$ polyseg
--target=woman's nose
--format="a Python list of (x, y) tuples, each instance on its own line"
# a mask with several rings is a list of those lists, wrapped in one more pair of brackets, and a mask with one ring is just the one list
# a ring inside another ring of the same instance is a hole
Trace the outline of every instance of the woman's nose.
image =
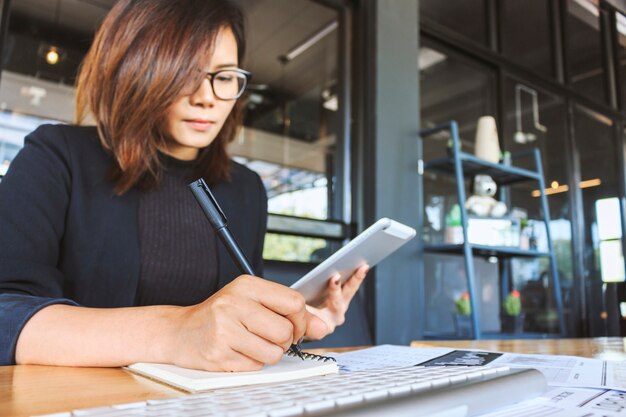
[(214, 105), (216, 99), (210, 79), (207, 76), (202, 82), (196, 91), (191, 96), (192, 100), (192, 104), (196, 105), (209, 106)]

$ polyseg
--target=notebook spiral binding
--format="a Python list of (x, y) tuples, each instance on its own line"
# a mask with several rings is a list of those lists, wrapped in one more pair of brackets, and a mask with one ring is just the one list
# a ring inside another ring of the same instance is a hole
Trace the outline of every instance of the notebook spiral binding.
[[(314, 354), (305, 352), (301, 352), (303, 357), (308, 360), (313, 360), (321, 362), (330, 362), (328, 361), (336, 362), (336, 359), (332, 357), (328, 356)], [(289, 349), (285, 354), (289, 356), (296, 357), (298, 357), (298, 355)]]

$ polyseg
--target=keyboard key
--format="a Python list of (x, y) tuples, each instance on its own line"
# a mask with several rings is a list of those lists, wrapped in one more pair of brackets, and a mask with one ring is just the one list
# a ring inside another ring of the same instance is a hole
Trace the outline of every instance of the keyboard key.
[(451, 383), (450, 379), (446, 378), (439, 378), (439, 379), (431, 381), (430, 384), (432, 389), (441, 389), (446, 387), (450, 385)]
[(301, 416), (304, 410), (303, 406), (299, 405), (295, 405), (287, 407), (272, 410), (268, 413), (269, 417), (284, 417)]
[(370, 402), (375, 401), (379, 401), (387, 398), (388, 396), (388, 391), (386, 390), (377, 390), (375, 391), (369, 392), (364, 394), (364, 400)]
[(335, 401), (329, 400), (324, 400), (320, 401), (314, 402), (309, 403), (304, 406), (304, 410), (309, 413), (311, 413), (325, 411), (333, 409), (335, 406)]
[(206, 408), (203, 409), (188, 410), (184, 410), (177, 414), (181, 417), (202, 417), (210, 415), (215, 415), (214, 411), (210, 409)]
[(114, 405), (111, 407), (114, 409), (126, 410), (140, 408), (144, 408), (148, 404), (145, 402), (135, 402), (131, 403)]
[(429, 382), (420, 382), (412, 384), (410, 386), (412, 393), (424, 392), (425, 391), (429, 390), (431, 387), (431, 383)]
[(411, 391), (411, 387), (409, 386), (397, 386), (399, 387), (394, 387), (389, 390), (389, 395), (392, 397), (399, 397), (407, 395), (412, 392)]
[(99, 407), (95, 408), (91, 408), (87, 409), (76, 410), (72, 412), (72, 416), (80, 417), (87, 416), (98, 416), (111, 415), (118, 412), (117, 410), (113, 410), (109, 407)]
[(339, 407), (344, 407), (362, 403), (364, 400), (362, 395), (353, 395), (351, 396), (335, 399), (335, 404)]

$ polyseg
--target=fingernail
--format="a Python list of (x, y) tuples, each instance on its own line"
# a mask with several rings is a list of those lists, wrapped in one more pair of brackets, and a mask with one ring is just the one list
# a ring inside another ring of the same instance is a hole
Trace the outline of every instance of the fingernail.
[(340, 277), (336, 277), (338, 278), (335, 278), (333, 282), (334, 282), (334, 285), (339, 285), (340, 283)]

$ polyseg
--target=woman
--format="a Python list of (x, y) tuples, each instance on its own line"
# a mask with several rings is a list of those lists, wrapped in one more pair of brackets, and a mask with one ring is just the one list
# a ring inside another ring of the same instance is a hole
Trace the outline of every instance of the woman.
[(77, 121), (92, 117), (97, 127), (44, 125), (28, 136), (0, 187), (0, 364), (42, 364), (84, 366), (120, 366), (135, 362), (161, 362), (214, 371), (252, 370), (278, 361), (288, 347), (301, 338), (320, 339), (342, 323), (347, 306), (365, 276), (366, 268), (360, 269), (342, 288), (334, 278), (329, 281), (330, 295), (322, 306), (305, 306), (302, 296), (288, 288), (256, 277), (240, 275), (212, 231), (186, 184), (197, 177), (205, 177), (230, 220), (232, 231), (256, 270), (260, 272), (266, 219), (266, 195), (258, 175), (227, 158), (226, 147), (234, 136), (242, 105), (235, 100), (242, 95), (249, 74), (239, 68), (245, 48), (242, 12), (225, 0), (120, 0), (107, 15), (81, 68), (77, 89)]

